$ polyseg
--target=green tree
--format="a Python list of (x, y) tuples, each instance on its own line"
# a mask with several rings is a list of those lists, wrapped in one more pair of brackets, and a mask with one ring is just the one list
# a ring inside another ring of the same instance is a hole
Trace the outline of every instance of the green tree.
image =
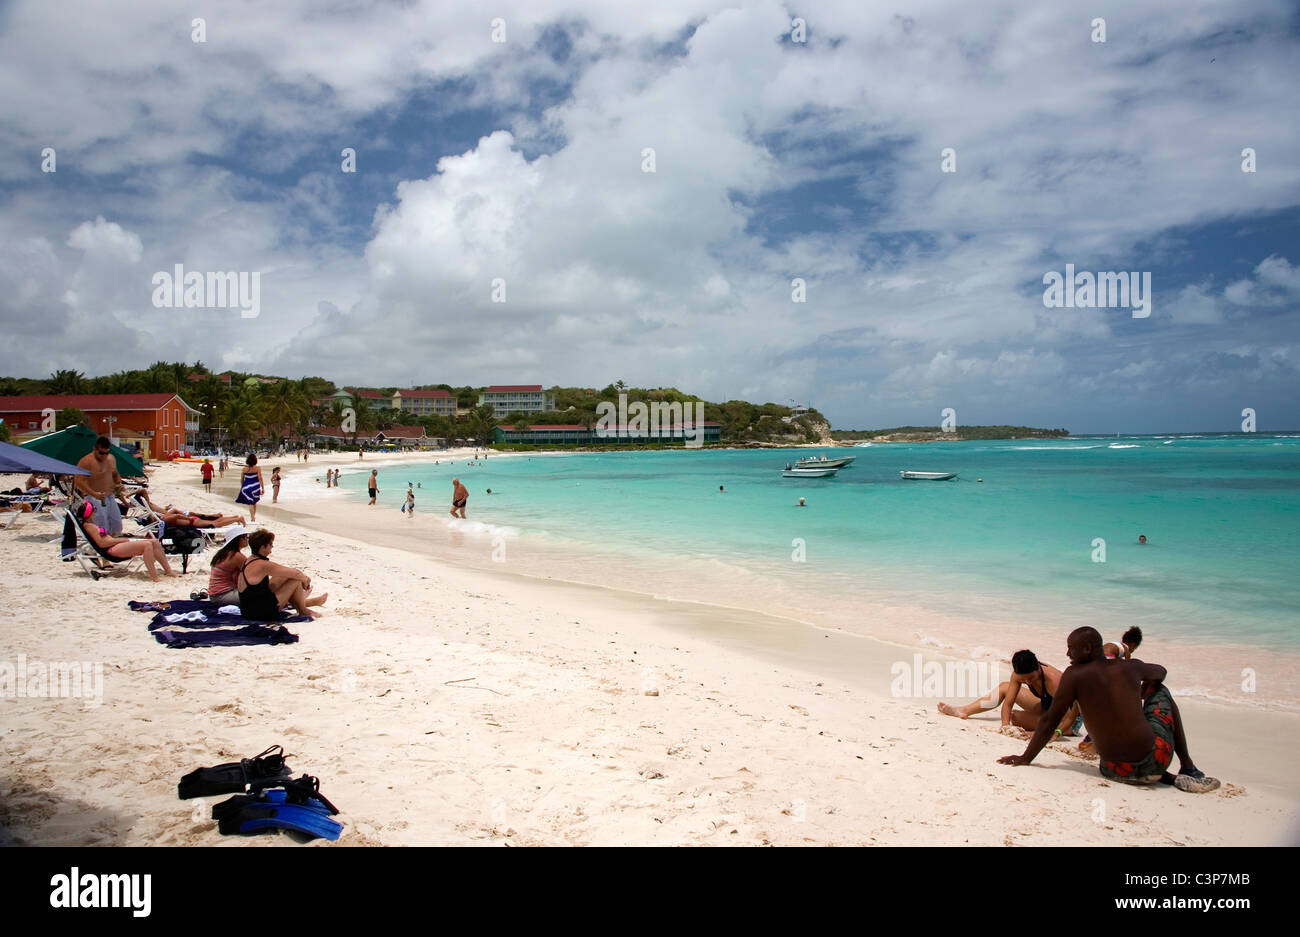
[(229, 388), (217, 376), (209, 374), (195, 385), (195, 398), (192, 404), (201, 412), (201, 425), (204, 430), (208, 430), (219, 422), (218, 418), (229, 394)]
[(492, 441), (495, 428), (498, 422), (494, 414), (494, 407), (490, 404), (484, 404), (473, 409), (469, 415), (469, 427), (472, 438), (481, 445), (486, 445)]
[(85, 377), (81, 372), (74, 370), (59, 370), (51, 374), (48, 383), (50, 389), (49, 392), (54, 395), (74, 395), (86, 393), (86, 382)]
[(8, 423), (0, 420), (0, 441), (7, 442), (12, 442), (13, 438), (13, 433)]
[(260, 434), (263, 424), (260, 400), (252, 389), (242, 387), (230, 394), (223, 406), (219, 416), (228, 438), (235, 442), (250, 443)]
[(310, 403), (296, 383), (288, 380), (269, 385), (262, 385), (262, 398), (264, 418), (282, 437), (305, 420), (310, 410)]
[(89, 425), (89, 422), (84, 412), (74, 407), (68, 407), (61, 410), (56, 416), (56, 430), (62, 430), (70, 426), (83, 425)]

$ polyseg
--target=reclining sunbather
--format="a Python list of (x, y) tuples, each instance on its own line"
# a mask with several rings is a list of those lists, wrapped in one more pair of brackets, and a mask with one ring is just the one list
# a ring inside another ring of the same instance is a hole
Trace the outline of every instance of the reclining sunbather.
[(209, 529), (233, 525), (243, 526), (244, 518), (240, 515), (196, 514), (169, 508), (159, 514), (165, 523), (169, 525)]
[(78, 508), (77, 515), (83, 531), (89, 542), (100, 555), (111, 561), (127, 560), (135, 556), (141, 556), (149, 576), (154, 582), (161, 581), (155, 566), (160, 564), (166, 576), (179, 576), (168, 563), (161, 543), (152, 537), (137, 539), (110, 536), (106, 530), (94, 523), (94, 504), (88, 500)]

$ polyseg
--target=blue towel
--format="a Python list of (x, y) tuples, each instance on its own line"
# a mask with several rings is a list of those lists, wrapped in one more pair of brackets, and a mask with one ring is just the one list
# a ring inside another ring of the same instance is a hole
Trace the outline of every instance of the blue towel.
[[(176, 600), (167, 602), (129, 601), (127, 607), (140, 612), (155, 612), (147, 628), (159, 643), (172, 648), (235, 646), (297, 643), (300, 637), (283, 627), (283, 623), (310, 621), (310, 616), (295, 616), (282, 613), (279, 621), (270, 623), (252, 620), (235, 614), (221, 614), (217, 605), (211, 602), (192, 600)], [(197, 611), (204, 615), (206, 620), (170, 622), (166, 620), (169, 615), (186, 614)]]
[(242, 480), (241, 489), (235, 500), (239, 503), (254, 505), (258, 503), (262, 494), (262, 487), (256, 474), (245, 474)]

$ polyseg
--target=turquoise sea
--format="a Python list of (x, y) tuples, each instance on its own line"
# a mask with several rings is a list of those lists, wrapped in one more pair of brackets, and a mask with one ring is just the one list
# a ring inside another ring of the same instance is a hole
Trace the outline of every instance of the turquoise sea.
[[(682, 599), (781, 611), (822, 624), (897, 638), (921, 638), (939, 647), (1020, 646), (1005, 622), (1024, 622), (1064, 639), (1065, 629), (1092, 623), (1113, 641), (1131, 623), (1163, 642), (1300, 652), (1300, 433), (1257, 433), (874, 445), (825, 451), (857, 458), (833, 480), (782, 479), (784, 463), (819, 450), (699, 450), (492, 456), (481, 462), (381, 468), (382, 503), (396, 513), (408, 481), (420, 483), (420, 512), (445, 521), (453, 475), (468, 486), (471, 536), (456, 548), (470, 560), (488, 560), (493, 542), (519, 570)], [(901, 481), (900, 469), (961, 472), (956, 482)], [(902, 635), (910, 619), (897, 610), (920, 607), (945, 617)], [(344, 477), (344, 488), (363, 489), (365, 472)], [(874, 622), (881, 607), (896, 610)]]

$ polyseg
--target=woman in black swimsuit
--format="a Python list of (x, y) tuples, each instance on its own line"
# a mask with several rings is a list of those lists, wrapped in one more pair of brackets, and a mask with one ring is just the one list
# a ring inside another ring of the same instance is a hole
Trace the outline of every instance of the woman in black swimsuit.
[[(985, 697), (962, 706), (942, 702), (937, 706), (942, 713), (964, 719), (976, 713), (988, 711), (1001, 704), (1001, 726), (1013, 725), (1027, 732), (1032, 732), (1037, 728), (1040, 717), (1051, 707), (1055, 690), (1059, 687), (1062, 674), (1056, 668), (1040, 663), (1033, 651), (1021, 650), (1013, 655), (1011, 680), (1001, 683), (997, 689)], [(1080, 710), (1077, 703), (1066, 712), (1057, 728), (1061, 735), (1074, 734), (1073, 727)]]
[(275, 563), (267, 557), (273, 548), (274, 534), (265, 530), (257, 530), (248, 537), (251, 554), (237, 577), (240, 609), (244, 617), (256, 620), (271, 621), (278, 618), (279, 610), (287, 604), (292, 605), (298, 614), (318, 618), (320, 614), (309, 607), (324, 604), (329, 595), (309, 596), (312, 581), (306, 574), (297, 569)]

